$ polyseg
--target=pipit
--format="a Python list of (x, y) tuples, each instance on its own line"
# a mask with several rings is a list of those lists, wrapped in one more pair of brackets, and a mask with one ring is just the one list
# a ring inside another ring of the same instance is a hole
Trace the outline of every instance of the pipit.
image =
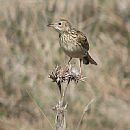
[(65, 53), (65, 54), (69, 56), (70, 58), (68, 62), (69, 64), (72, 58), (79, 58), (80, 60), (80, 76), (81, 74), (81, 63), (83, 60), (83, 64), (87, 64), (86, 65), (90, 63), (96, 65), (98, 64), (94, 61), (94, 60), (90, 55), (88, 51), (89, 49), (89, 44), (87, 38), (83, 33), (78, 30), (77, 30), (71, 26), (71, 24), (66, 20), (62, 19), (54, 23), (48, 25), (49, 27), (53, 27), (59, 34), (59, 42), (61, 47)]

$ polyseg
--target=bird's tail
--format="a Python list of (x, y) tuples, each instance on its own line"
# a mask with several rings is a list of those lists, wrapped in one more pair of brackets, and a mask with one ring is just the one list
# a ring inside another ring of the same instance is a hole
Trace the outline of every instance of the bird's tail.
[(90, 63), (96, 65), (97, 65), (96, 61), (91, 57), (89, 53), (87, 53), (87, 55), (83, 57), (83, 64), (87, 64), (86, 65)]

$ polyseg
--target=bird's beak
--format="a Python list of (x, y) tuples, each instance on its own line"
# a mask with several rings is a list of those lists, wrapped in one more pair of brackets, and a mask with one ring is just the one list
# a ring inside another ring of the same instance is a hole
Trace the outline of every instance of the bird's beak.
[(50, 27), (54, 27), (54, 24), (49, 24), (46, 26)]

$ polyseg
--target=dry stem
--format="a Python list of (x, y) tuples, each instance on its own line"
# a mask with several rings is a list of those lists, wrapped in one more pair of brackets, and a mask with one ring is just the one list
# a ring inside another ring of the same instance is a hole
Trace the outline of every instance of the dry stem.
[(45, 118), (53, 130), (54, 130), (54, 128), (52, 124), (49, 119), (48, 119), (46, 115), (37, 103), (33, 97), (29, 90), (25, 89), (25, 90), (33, 102), (37, 107), (43, 116), (44, 118), (45, 116)]
[(89, 110), (89, 106), (95, 101), (95, 98), (93, 98), (85, 107), (81, 117), (78, 124), (76, 128), (78, 128), (75, 130), (80, 130), (80, 126), (82, 121), (84, 117), (86, 112)]
[[(53, 82), (57, 82), (56, 83), (59, 88), (60, 94), (60, 99), (58, 103), (54, 108), (53, 106), (53, 109), (56, 113), (56, 117), (55, 121), (56, 125), (56, 130), (64, 130), (68, 129), (66, 127), (66, 121), (65, 114), (67, 107), (67, 105), (65, 99), (66, 94), (68, 86), (71, 81), (75, 81), (73, 82), (78, 83), (79, 79), (80, 81), (84, 81), (84, 78), (81, 78), (79, 73), (77, 72), (79, 71), (74, 70), (71, 65), (67, 65), (63, 67), (59, 66), (57, 66), (53, 72), (51, 72), (50, 76), (49, 74), (49, 78), (51, 78)], [(93, 99), (92, 99), (85, 108), (82, 115), (77, 127), (77, 130), (78, 130), (85, 114), (88, 110), (89, 105), (95, 100)], [(63, 88), (62, 84), (64, 83), (67, 83), (65, 87)]]

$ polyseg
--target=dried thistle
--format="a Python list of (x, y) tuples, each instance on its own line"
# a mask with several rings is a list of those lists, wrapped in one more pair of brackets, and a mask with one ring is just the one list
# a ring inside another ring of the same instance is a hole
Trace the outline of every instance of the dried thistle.
[(52, 71), (50, 75), (49, 73), (49, 78), (50, 78), (54, 81), (52, 82), (56, 82), (59, 88), (60, 93), (61, 95), (61, 87), (62, 83), (66, 82), (67, 84), (67, 86), (70, 82), (71, 81), (75, 81), (73, 82), (78, 83), (79, 79), (80, 81), (80, 76), (79, 72), (75, 69), (72, 69), (71, 65), (67, 65), (63, 67), (59, 66), (57, 66), (53, 72)]

